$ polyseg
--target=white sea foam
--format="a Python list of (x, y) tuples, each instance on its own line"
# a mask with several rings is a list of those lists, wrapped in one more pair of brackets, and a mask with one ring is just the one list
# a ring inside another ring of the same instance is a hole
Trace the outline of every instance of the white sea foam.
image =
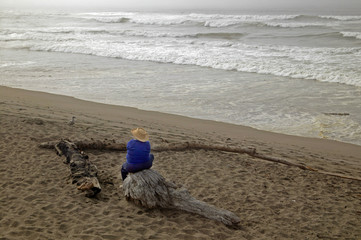
[(330, 27), (336, 26), (340, 25), (336, 23), (332, 23), (314, 22), (265, 22), (264, 25), (272, 27), (291, 28), (295, 28), (314, 27)]
[(350, 21), (361, 20), (361, 16), (334, 16), (328, 15), (330, 16), (321, 16), (323, 15), (319, 16), (321, 18), (330, 19), (344, 21)]
[(341, 32), (341, 34), (345, 37), (352, 37), (357, 39), (361, 39), (361, 32)]
[(3, 68), (15, 66), (21, 66), (30, 65), (36, 63), (33, 61), (29, 61), (13, 62), (14, 61), (6, 62), (2, 62), (1, 60), (0, 64), (0, 68)]

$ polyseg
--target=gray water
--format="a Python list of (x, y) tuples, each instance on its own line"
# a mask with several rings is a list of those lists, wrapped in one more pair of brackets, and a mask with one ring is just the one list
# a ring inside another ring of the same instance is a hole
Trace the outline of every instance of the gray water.
[[(361, 145), (361, 16), (323, 15), (256, 14), (251, 15), (237, 14), (128, 12), (56, 13), (7, 11), (0, 14), (0, 85), (68, 95), (83, 99), (165, 112), (250, 126), (260, 129), (295, 135), (327, 138)], [(326, 113), (348, 113), (343, 115), (330, 115)]]

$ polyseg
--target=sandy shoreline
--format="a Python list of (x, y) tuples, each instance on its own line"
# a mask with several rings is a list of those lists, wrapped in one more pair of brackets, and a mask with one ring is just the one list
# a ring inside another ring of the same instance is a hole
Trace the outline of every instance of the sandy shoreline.
[[(361, 202), (360, 181), (339, 178), (252, 158), (247, 155), (214, 151), (196, 150), (181, 152), (168, 152), (156, 153), (155, 169), (168, 179), (185, 186), (198, 199), (236, 213), (241, 219), (241, 230), (230, 229), (211, 220), (181, 212), (166, 210), (148, 210), (137, 207), (125, 200), (118, 188), (120, 167), (125, 158), (125, 152), (89, 151), (90, 158), (98, 167), (101, 173), (100, 180), (103, 185), (103, 190), (98, 199), (87, 199), (70, 183), (68, 169), (53, 151), (38, 148), (39, 143), (63, 138), (76, 139), (113, 139), (124, 142), (130, 140), (129, 130), (136, 126), (143, 126), (148, 130), (154, 143), (160, 142), (164, 139), (171, 142), (195, 140), (232, 146), (253, 146), (261, 153), (284, 158), (291, 162), (308, 166), (319, 170), (357, 178), (361, 176), (361, 146), (327, 140), (298, 137), (261, 131), (246, 127), (118, 106), (100, 104), (63, 96), (4, 87), (0, 87), (0, 113), (1, 127), (0, 154), (1, 188), (0, 239), (346, 239), (357, 239), (361, 237)], [(73, 127), (66, 124), (74, 115), (78, 118)]]

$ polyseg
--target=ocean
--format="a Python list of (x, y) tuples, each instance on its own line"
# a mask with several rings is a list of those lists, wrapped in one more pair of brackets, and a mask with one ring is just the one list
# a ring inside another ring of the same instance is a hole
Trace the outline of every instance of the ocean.
[(1, 10), (0, 15), (0, 85), (66, 95), (92, 101), (133, 107), (248, 126), (264, 130), (294, 135), (330, 139), (361, 145), (361, 14), (351, 15), (346, 13), (328, 14), (299, 14), (263, 12), (241, 13), (175, 11), (153, 12), (118, 11), (114, 12), (66, 12)]

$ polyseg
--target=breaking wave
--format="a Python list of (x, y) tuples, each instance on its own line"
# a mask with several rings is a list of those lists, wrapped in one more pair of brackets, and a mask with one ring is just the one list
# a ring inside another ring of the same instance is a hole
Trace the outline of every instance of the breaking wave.
[(361, 16), (322, 16), (300, 15), (235, 15), (213, 14), (198, 14), (194, 13), (188, 14), (176, 14), (172, 15), (168, 14), (152, 13), (154, 14), (146, 13), (133, 13), (121, 12), (119, 13), (86, 13), (78, 15), (82, 18), (89, 19), (104, 23), (131, 23), (147, 25), (161, 25), (159, 26), (190, 24), (198, 24), (207, 27), (212, 27), (217, 28), (248, 25), (252, 24), (257, 25), (261, 25), (273, 27), (294, 28), (306, 27), (323, 26), (329, 27), (337, 25), (337, 22), (348, 21), (361, 21)]

